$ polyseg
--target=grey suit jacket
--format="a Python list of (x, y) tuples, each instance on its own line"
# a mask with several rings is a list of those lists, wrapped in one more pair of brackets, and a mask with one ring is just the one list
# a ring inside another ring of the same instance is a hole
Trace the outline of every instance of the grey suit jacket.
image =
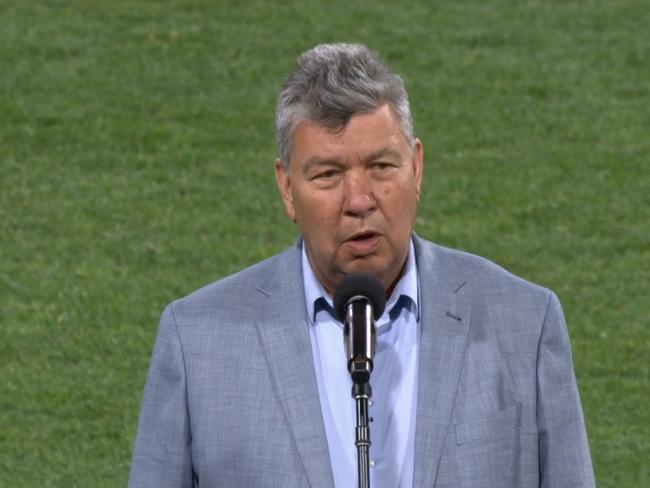
[[(143, 399), (130, 477), (130, 487), (333, 487), (333, 480), (313, 365), (304, 299), (299, 243), (287, 251), (197, 291), (167, 307), (162, 316)], [(414, 487), (595, 487), (586, 433), (572, 363), (569, 338), (559, 302), (552, 292), (516, 277), (482, 258), (438, 246), (413, 236), (422, 296), (420, 357), (416, 422)]]

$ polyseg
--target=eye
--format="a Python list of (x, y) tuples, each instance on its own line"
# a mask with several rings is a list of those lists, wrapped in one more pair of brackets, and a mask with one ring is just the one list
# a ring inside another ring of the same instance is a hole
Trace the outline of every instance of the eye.
[(372, 163), (371, 167), (374, 171), (382, 173), (387, 171), (393, 168), (395, 168), (396, 165), (392, 163), (386, 162), (375, 162), (373, 163)]
[(327, 180), (335, 178), (341, 173), (338, 169), (328, 169), (323, 171), (319, 172), (312, 177), (312, 179), (317, 180)]

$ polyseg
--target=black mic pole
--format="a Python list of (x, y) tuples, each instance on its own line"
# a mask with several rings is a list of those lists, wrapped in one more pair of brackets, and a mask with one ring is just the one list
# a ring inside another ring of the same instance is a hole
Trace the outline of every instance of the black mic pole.
[(369, 424), (368, 407), (368, 402), (371, 396), (371, 388), (369, 383), (365, 383), (361, 385), (354, 383), (352, 390), (352, 394), (356, 401), (356, 419), (357, 419), (355, 443), (357, 448), (358, 472), (358, 488), (370, 488), (369, 451), (371, 445)]
[(355, 446), (357, 447), (358, 483), (359, 488), (369, 488), (370, 484), (369, 473), (369, 451), (371, 444), (369, 423), (368, 406), (369, 401), (372, 396), (372, 390), (369, 382), (375, 346), (375, 326), (372, 314), (372, 307), (369, 301), (363, 295), (350, 298), (346, 306), (347, 312), (344, 324), (344, 337), (348, 359), (348, 367), (353, 381), (352, 396), (356, 402), (356, 413)]
[(385, 293), (380, 282), (368, 273), (354, 273), (346, 276), (337, 287), (335, 294), (334, 305), (339, 318), (344, 323), (344, 338), (348, 369), (353, 382), (352, 395), (356, 402), (356, 413), (355, 446), (357, 447), (358, 483), (359, 488), (370, 488), (370, 474), (369, 451), (371, 444), (369, 423), (368, 404), (373, 392), (369, 381), (372, 370), (376, 343), (376, 329), (374, 320), (382, 315), (385, 304)]

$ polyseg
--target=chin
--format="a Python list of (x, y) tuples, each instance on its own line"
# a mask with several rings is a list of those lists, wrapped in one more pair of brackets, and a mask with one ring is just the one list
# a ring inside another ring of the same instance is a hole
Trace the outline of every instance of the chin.
[(352, 262), (346, 271), (347, 273), (356, 272), (367, 272), (373, 275), (378, 279), (382, 276), (385, 271), (385, 266), (383, 267), (373, 259), (372, 260), (373, 256), (368, 256), (370, 257), (357, 258)]

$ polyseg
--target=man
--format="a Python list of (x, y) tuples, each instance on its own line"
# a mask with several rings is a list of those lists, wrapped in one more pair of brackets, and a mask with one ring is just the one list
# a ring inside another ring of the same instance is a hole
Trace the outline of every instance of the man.
[(301, 56), (298, 69), (289, 77), (278, 99), (277, 126), (280, 156), (275, 165), (276, 180), (288, 214), (301, 231), (302, 239), (287, 251), (204, 288), (168, 306), (163, 313), (144, 395), (130, 479), (131, 487), (239, 486), (244, 487), (356, 487), (356, 452), (354, 446), (354, 406), (345, 361), (341, 324), (334, 319), (331, 297), (338, 282), (351, 271), (369, 271), (385, 286), (387, 309), (378, 322), (378, 345), (372, 377), (371, 478), (372, 487), (594, 487), (588, 444), (572, 364), (569, 339), (559, 302), (553, 293), (514, 276), (486, 260), (427, 242), (413, 233), (423, 174), (423, 145), (414, 135), (407, 94), (400, 78), (363, 45), (320, 45)]

